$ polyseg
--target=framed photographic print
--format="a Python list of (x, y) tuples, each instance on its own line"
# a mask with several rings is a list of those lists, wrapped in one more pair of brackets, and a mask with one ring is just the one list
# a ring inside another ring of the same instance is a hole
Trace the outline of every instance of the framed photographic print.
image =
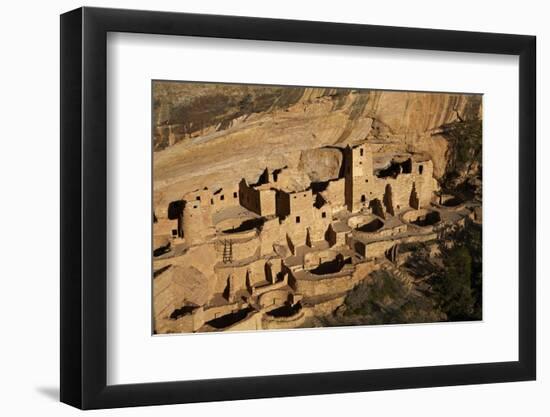
[(530, 36), (128, 10), (82, 8), (61, 15), (61, 401), (85, 409), (531, 380), (536, 376), (535, 258), (536, 236), (535, 185), (535, 38)]

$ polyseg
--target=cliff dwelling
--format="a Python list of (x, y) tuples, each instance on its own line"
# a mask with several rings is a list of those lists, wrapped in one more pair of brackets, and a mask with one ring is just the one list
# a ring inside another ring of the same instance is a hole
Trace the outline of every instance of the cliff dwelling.
[[(380, 128), (370, 135), (372, 120), (364, 116), (359, 127), (361, 138), (350, 136), (345, 143), (336, 143), (341, 137), (335, 128), (329, 143), (313, 146), (321, 135), (309, 136), (307, 149), (252, 154), (242, 148), (223, 148), (221, 130), (203, 131), (181, 143), (159, 150), (158, 175), (182, 169), (182, 179), (155, 183), (161, 191), (155, 193), (153, 247), (154, 328), (156, 333), (181, 333), (281, 329), (309, 327), (323, 318), (343, 313), (347, 297), (383, 270), (408, 291), (419, 292), (428, 286), (406, 268), (419, 249), (440, 253), (438, 243), (447, 239), (445, 247), (452, 248), (452, 236), (468, 225), (480, 225), (481, 198), (466, 198), (442, 188), (441, 162), (436, 166), (429, 151), (401, 146), (401, 137), (388, 127), (380, 138)], [(246, 143), (244, 133), (249, 123), (255, 132), (268, 122), (261, 114), (268, 109), (234, 118), (233, 125), (223, 121), (223, 128), (231, 131), (233, 143)], [(300, 103), (286, 103), (284, 110), (270, 107), (269, 111), (290, 129), (305, 129), (294, 115)], [(194, 161), (205, 160), (200, 152), (210, 152), (221, 162), (205, 168), (204, 174), (189, 173)], [(192, 140), (198, 143), (195, 157), (176, 164), (177, 152), (193, 154)], [(318, 115), (333, 97), (315, 96)], [(397, 305), (385, 299), (377, 302), (381, 310)], [(240, 153), (241, 163), (222, 160), (231, 157), (231, 152)], [(287, 134), (276, 132), (281, 128), (273, 124), (274, 137)]]

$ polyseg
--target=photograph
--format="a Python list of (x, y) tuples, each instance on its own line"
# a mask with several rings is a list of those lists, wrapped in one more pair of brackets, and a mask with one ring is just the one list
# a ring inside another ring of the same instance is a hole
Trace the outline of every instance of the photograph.
[(170, 80), (151, 80), (152, 199), (152, 299), (153, 335), (197, 333), (477, 321), (483, 320), (482, 227), (482, 190), (483, 94), (472, 92), (407, 91), (309, 86), (266, 85)]

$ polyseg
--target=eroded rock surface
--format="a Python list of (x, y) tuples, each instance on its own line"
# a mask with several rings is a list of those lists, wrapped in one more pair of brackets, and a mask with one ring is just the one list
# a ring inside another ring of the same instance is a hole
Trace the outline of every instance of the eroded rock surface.
[(481, 96), (470, 95), (314, 88), (294, 88), (205, 84), (198, 89), (194, 84), (161, 82), (156, 85), (154, 97), (155, 201), (162, 216), (163, 206), (205, 183), (223, 185), (256, 175), (261, 168), (282, 166), (303, 167), (310, 162), (318, 163), (306, 170), (311, 179), (322, 181), (333, 175), (339, 157), (336, 149), (308, 150), (333, 145), (339, 146), (365, 139), (386, 143), (391, 152), (426, 152), (434, 164), (434, 174), (438, 179), (444, 174), (446, 165), (447, 140), (437, 133), (441, 126), (457, 121), (480, 117), (481, 113)]
[(311, 182), (321, 182), (330, 180), (338, 177), (343, 158), (343, 155), (341, 150), (337, 148), (319, 148), (317, 149), (305, 150), (301, 152), (298, 169), (308, 175)]

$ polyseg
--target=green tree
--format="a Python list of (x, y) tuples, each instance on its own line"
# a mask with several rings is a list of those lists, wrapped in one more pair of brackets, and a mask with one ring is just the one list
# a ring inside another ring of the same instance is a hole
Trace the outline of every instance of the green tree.
[(474, 305), (474, 299), (471, 286), (472, 266), (472, 258), (467, 247), (463, 246), (457, 246), (450, 251), (444, 260), (444, 272), (434, 281), (434, 289), (436, 292), (442, 309), (447, 315), (449, 321), (465, 320), (473, 319)]
[(481, 164), (482, 150), (482, 121), (478, 119), (469, 120), (456, 122), (443, 126), (443, 135), (450, 141), (451, 145), (450, 165), (453, 170), (458, 171), (466, 169), (475, 161)]
[(442, 180), (443, 189), (459, 191), (466, 187), (467, 191), (469, 181), (475, 178), (481, 179), (482, 163), (482, 121), (478, 119), (471, 120), (463, 120), (442, 126), (443, 134), (447, 139), (449, 143), (448, 155), (448, 162), (445, 174)]
[(472, 259), (471, 282), (472, 294), (474, 298), (474, 312), (473, 314), (476, 319), (482, 319), (482, 228), (472, 225), (465, 229), (465, 243), (470, 253)]

